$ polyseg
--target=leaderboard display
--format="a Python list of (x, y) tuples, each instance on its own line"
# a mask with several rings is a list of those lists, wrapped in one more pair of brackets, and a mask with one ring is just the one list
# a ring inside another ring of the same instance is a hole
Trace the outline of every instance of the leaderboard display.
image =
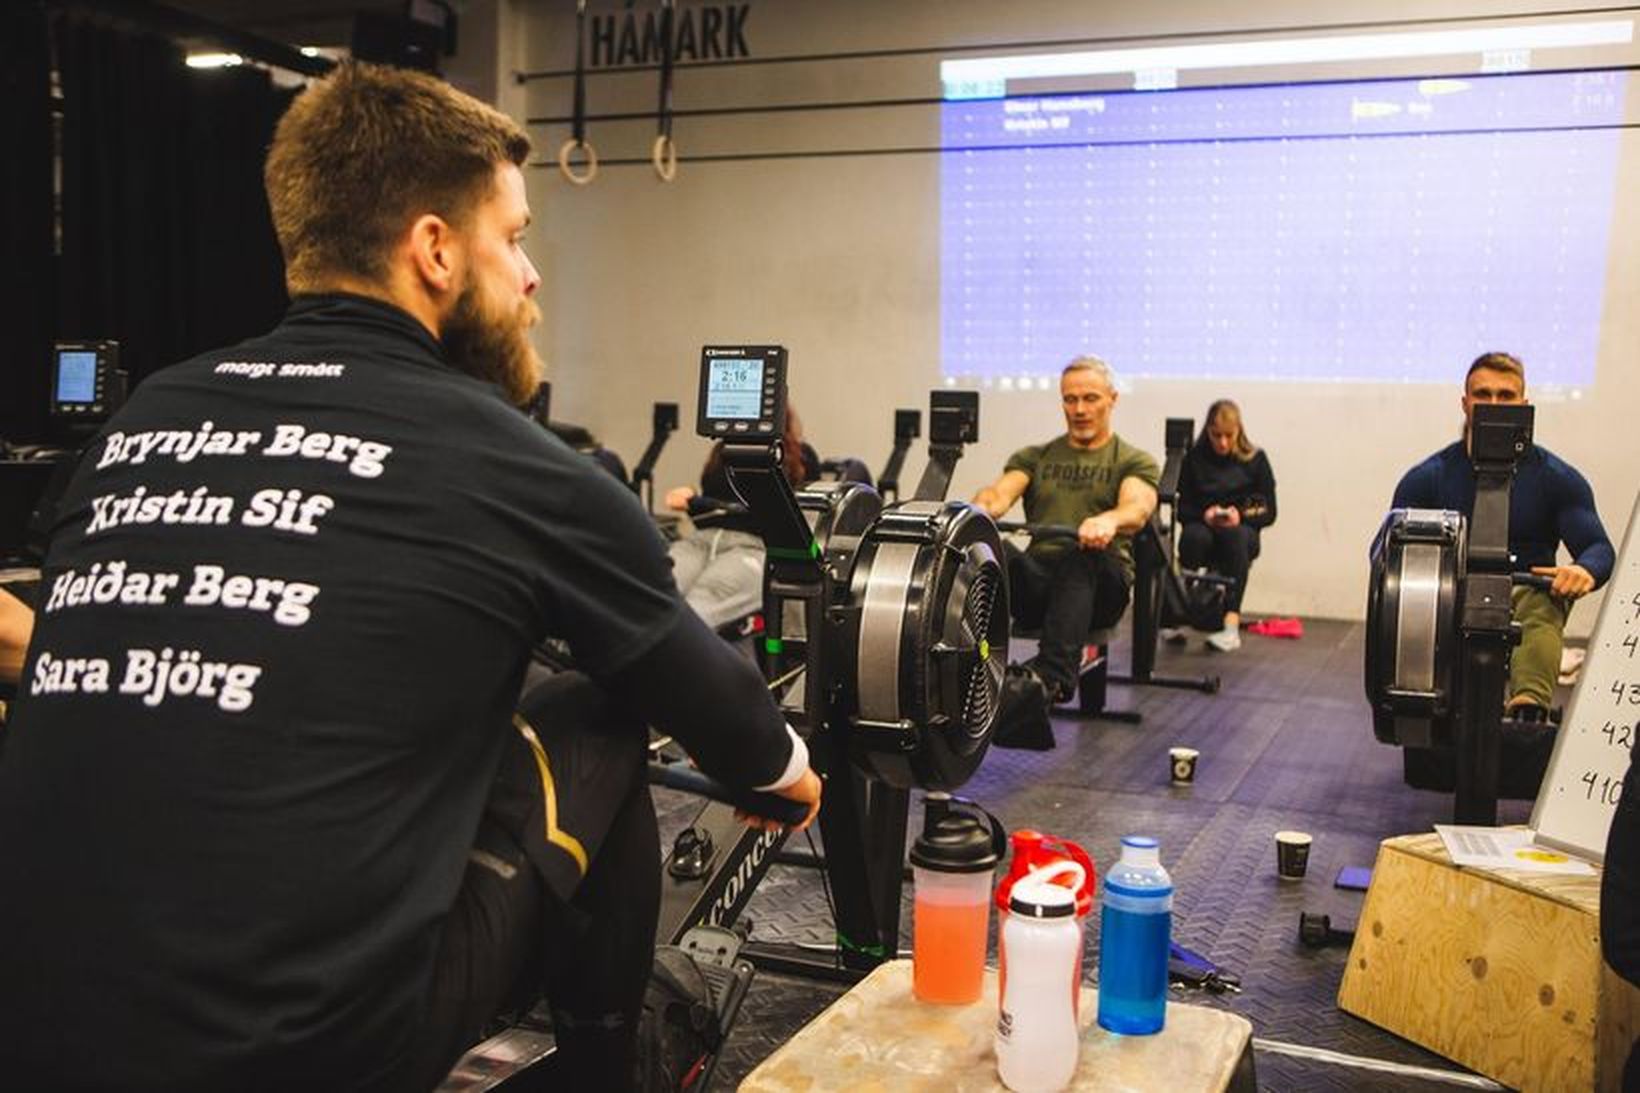
[(1095, 351), (1132, 376), (1450, 383), (1453, 368), (1485, 349), (1504, 348), (1530, 361), (1535, 385), (1591, 385), (1605, 296), (1627, 78), (1625, 72), (1596, 71), (1091, 94), (1020, 95), (944, 102), (942, 109), (941, 228), (942, 371), (966, 381), (1037, 382), (1080, 353)]

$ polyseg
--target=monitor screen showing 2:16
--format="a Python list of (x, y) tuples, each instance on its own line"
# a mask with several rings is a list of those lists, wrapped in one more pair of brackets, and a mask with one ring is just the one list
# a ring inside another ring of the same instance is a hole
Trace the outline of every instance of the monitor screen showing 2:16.
[(717, 359), (710, 362), (706, 412), (706, 417), (712, 419), (757, 420), (760, 416), (764, 368), (762, 360), (734, 359)]

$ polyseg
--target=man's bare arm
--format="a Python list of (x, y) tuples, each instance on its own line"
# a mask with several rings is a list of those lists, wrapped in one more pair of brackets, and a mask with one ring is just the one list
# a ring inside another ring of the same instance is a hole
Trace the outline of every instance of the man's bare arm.
[(1128, 477), (1123, 480), (1120, 486), (1117, 505), (1109, 511), (1118, 518), (1118, 534), (1129, 535), (1137, 533), (1155, 512), (1158, 504), (1158, 494), (1154, 487), (1137, 477)]
[(1118, 536), (1130, 536), (1140, 530), (1155, 511), (1158, 501), (1157, 493), (1154, 487), (1136, 477), (1127, 477), (1120, 484), (1117, 504), (1112, 508), (1084, 519), (1078, 529), (1078, 540), (1083, 549), (1103, 550)]
[(1030, 483), (1030, 477), (1023, 470), (1008, 470), (995, 482), (981, 489), (974, 495), (973, 502), (984, 510), (995, 519), (1002, 519), (1023, 495)]

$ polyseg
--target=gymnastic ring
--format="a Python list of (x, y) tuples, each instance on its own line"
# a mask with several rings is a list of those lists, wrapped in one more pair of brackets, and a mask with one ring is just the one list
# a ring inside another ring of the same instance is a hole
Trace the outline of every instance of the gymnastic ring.
[(658, 134), (653, 142), (651, 152), (651, 161), (657, 175), (663, 182), (671, 182), (677, 175), (677, 152), (675, 143), (668, 134)]
[[(564, 177), (574, 185), (583, 186), (591, 182), (598, 174), (598, 158), (594, 148), (589, 141), (571, 138), (565, 140), (561, 145), (558, 152), (558, 164)], [(586, 159), (586, 168), (583, 174), (576, 174), (571, 162), (571, 154), (578, 148), (584, 152)]]

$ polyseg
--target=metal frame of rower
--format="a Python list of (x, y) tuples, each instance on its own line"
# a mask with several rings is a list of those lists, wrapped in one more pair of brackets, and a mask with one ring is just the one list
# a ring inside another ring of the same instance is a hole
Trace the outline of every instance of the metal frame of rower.
[[(944, 497), (964, 444), (977, 439), (978, 397), (974, 392), (934, 393), (929, 466), (918, 488), (919, 501), (886, 515), (877, 491), (856, 483), (836, 483), (795, 494), (782, 471), (776, 443), (725, 443), (725, 469), (766, 546), (765, 611), (772, 628), (759, 655), (773, 692), (799, 677), (804, 680), (802, 709), (782, 708), (809, 744), (812, 766), (828, 780), (819, 819), (827, 848), (849, 850), (829, 856), (785, 851), (786, 831), (749, 828), (736, 817), (737, 809), (794, 823), (791, 801), (764, 793), (731, 791), (683, 763), (650, 762), (649, 781), (707, 798), (663, 865), (657, 944), (682, 947), (714, 987), (719, 1030), (726, 1035), (747, 993), (754, 966), (795, 974), (852, 983), (897, 954), (911, 791), (902, 784), (960, 784), (972, 767), (955, 774), (933, 761), (931, 778), (917, 777), (919, 758), (906, 752), (908, 721), (877, 722), (845, 714), (859, 703), (860, 680), (836, 680), (831, 670), (861, 638), (861, 608), (841, 594), (857, 579), (858, 548), (870, 531), (877, 554), (925, 543), (935, 510), (953, 508), (927, 502)], [(736, 925), (762, 878), (776, 862), (822, 869), (836, 925), (836, 944), (823, 958), (811, 948), (750, 943)], [(493, 1059), (488, 1048), (518, 1062), (494, 1084), (512, 1087), (511, 1073), (529, 1069), (549, 1052), (535, 1042), (529, 1059), (518, 1058), (517, 1030), (508, 1029), (468, 1054)], [(952, 807), (950, 793), (927, 789), (924, 819), (935, 820)], [(869, 735), (879, 752), (870, 764), (879, 777), (867, 777), (854, 752)], [(801, 634), (783, 632), (791, 603), (805, 621)], [(713, 1050), (694, 1079), (706, 1087), (719, 1055)], [(942, 553), (960, 550), (961, 534), (937, 538)], [(671, 430), (657, 403), (656, 441)], [(945, 660), (958, 650), (936, 643), (928, 651)], [(1007, 628), (995, 637), (1005, 660)], [(974, 514), (983, 523), (1000, 555), (988, 517)], [(977, 764), (984, 746), (967, 758)]]
[(1541, 578), (1514, 573), (1509, 547), (1509, 507), (1514, 470), (1532, 444), (1533, 410), (1526, 405), (1482, 405), (1474, 407), (1469, 443), (1476, 484), (1472, 515), (1430, 510), (1393, 510), (1373, 546), (1374, 571), (1369, 589), (1366, 682), (1377, 738), (1407, 749), (1451, 750), (1454, 764), (1454, 822), (1489, 826), (1496, 823), (1500, 781), (1500, 733), (1511, 646), (1519, 642), (1520, 630), (1512, 618), (1512, 586), (1517, 583), (1539, 583)]
[[(1221, 683), (1219, 675), (1192, 677), (1160, 675), (1155, 672), (1165, 582), (1172, 583), (1174, 595), (1182, 602), (1186, 596), (1185, 583), (1174, 562), (1174, 539), (1177, 523), (1177, 492), (1183, 464), (1193, 440), (1193, 419), (1167, 418), (1164, 433), (1165, 460), (1158, 483), (1158, 509), (1133, 538), (1135, 576), (1133, 601), (1130, 607), (1132, 641), (1128, 674), (1109, 672), (1109, 648), (1101, 645), (1098, 655), (1083, 666), (1078, 685), (1079, 710), (1084, 716), (1138, 724), (1143, 718), (1138, 710), (1106, 708), (1107, 683), (1195, 690), (1210, 694), (1218, 693)], [(1192, 580), (1227, 583), (1229, 579), (1212, 575), (1195, 575)], [(1161, 504), (1170, 508), (1165, 523), (1160, 512)]]
[(1512, 620), (1512, 560), (1509, 548), (1509, 512), (1512, 481), (1520, 458), (1531, 445), (1533, 415), (1530, 406), (1476, 406), (1471, 429), (1471, 451), (1476, 477), (1476, 496), (1469, 524), (1460, 616), (1461, 652), (1459, 711), (1454, 737), (1457, 763), (1454, 821), (1461, 824), (1496, 825), (1497, 816), (1502, 698), (1508, 675), (1510, 648), (1519, 641), (1520, 629)]
[[(841, 663), (843, 648), (859, 631), (836, 592), (848, 583), (858, 540), (879, 517), (893, 521), (877, 504), (836, 508), (822, 549), (770, 443), (724, 442), (723, 467), (766, 547), (765, 633), (759, 659), (769, 680), (803, 680), (802, 709), (785, 708), (789, 719), (807, 741), (813, 767), (827, 782), (818, 821), (827, 854), (784, 850), (787, 833), (746, 828), (729, 805), (708, 801), (690, 829), (692, 839), (704, 839), (704, 867), (686, 873), (666, 866), (657, 939), (674, 945), (696, 924), (732, 926), (745, 909), (762, 877), (776, 863), (822, 870), (836, 923), (836, 946), (826, 957), (810, 949), (748, 941), (739, 954), (762, 969), (852, 983), (898, 952), (911, 791), (866, 776), (851, 759), (851, 736), (873, 731), (871, 725), (845, 715), (846, 688), (834, 684), (833, 664)], [(965, 444), (976, 437), (978, 404), (976, 392), (934, 392), (931, 401), (929, 463), (915, 492), (918, 500), (943, 499)], [(928, 807), (937, 808), (945, 795), (930, 793)], [(794, 614), (803, 618), (801, 633), (789, 626)]]

